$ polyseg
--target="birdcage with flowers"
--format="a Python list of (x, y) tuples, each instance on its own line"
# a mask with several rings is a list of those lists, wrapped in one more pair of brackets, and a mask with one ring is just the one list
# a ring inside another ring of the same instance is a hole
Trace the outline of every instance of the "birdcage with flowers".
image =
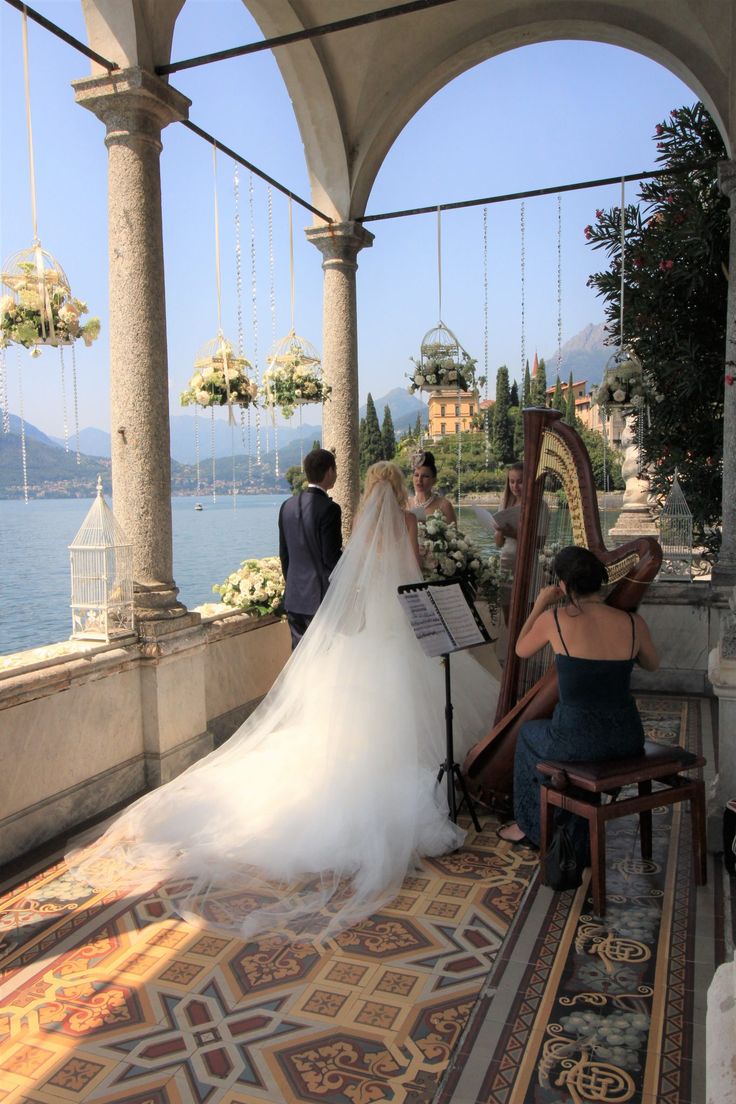
[(642, 364), (635, 352), (629, 347), (623, 347), (613, 354), (606, 363), (601, 384), (595, 390), (592, 396), (593, 402), (605, 411), (633, 407), (643, 407), (647, 399), (648, 389)]
[(234, 353), (230, 342), (220, 334), (201, 348), (194, 364), (195, 370), (189, 381), (188, 387), (180, 396), (181, 406), (195, 404), (203, 408), (221, 406), (235, 406), (248, 407), (257, 401), (257, 387), (247, 373), (253, 368), (245, 358)]
[(263, 403), (272, 409), (279, 408), (283, 417), (288, 419), (293, 416), (295, 409), (304, 405), (324, 402), (330, 396), (331, 388), (322, 378), (320, 357), (314, 346), (291, 330), (287, 336), (275, 344), (267, 359), (269, 367), (264, 373), (260, 393)]
[(409, 374), (410, 384), (408, 389), (411, 394), (418, 390), (431, 391), (450, 388), (465, 392), (472, 389), (474, 382), (474, 372), (476, 361), (470, 357), (455, 335), (441, 320), (436, 327), (426, 333), (421, 343), (419, 359), (411, 358), (415, 367), (413, 372)]
[(4, 347), (11, 343), (19, 344), (31, 350), (31, 356), (38, 357), (40, 353), (39, 346), (57, 346), (70, 345), (81, 338), (88, 347), (98, 337), (100, 328), (99, 318), (91, 318), (83, 323), (80, 317), (88, 312), (86, 303), (72, 295), (68, 279), (59, 262), (36, 242), (31, 248), (17, 252), (5, 261), (0, 278), (2, 284), (11, 293), (0, 296), (0, 344)]

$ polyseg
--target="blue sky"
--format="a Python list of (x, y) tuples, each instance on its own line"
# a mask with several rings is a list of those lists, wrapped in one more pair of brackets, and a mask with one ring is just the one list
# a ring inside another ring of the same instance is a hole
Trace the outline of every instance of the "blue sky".
[[(389, 153), (369, 199), (368, 213), (453, 201), (641, 171), (654, 166), (653, 126), (673, 108), (697, 98), (675, 75), (638, 54), (602, 44), (564, 41), (525, 47), (480, 64), (445, 87), (408, 124)], [(106, 157), (103, 124), (75, 103), (70, 81), (89, 74), (86, 58), (29, 22), (31, 82), (40, 239), (65, 269), (73, 290), (102, 321), (102, 335), (91, 349), (77, 347), (80, 425), (108, 428)], [(162, 167), (171, 409), (176, 415), (198, 349), (217, 333), (214, 255), (212, 151), (202, 140), (174, 124), (163, 132)], [(437, 322), (436, 217), (431, 215), (369, 224), (377, 239), (358, 259), (360, 394), (377, 396), (406, 383), (405, 374), (425, 332)], [(303, 148), (287, 93), (272, 55), (264, 53), (175, 74), (170, 82), (193, 101), (189, 118), (296, 191), (309, 198)], [(23, 93), (20, 14), (0, 4), (1, 259), (32, 244)], [(488, 207), (488, 361), (492, 381), (501, 362), (519, 378), (521, 341), (519, 203)], [(443, 318), (483, 368), (483, 208), (443, 214)], [(557, 201), (553, 196), (526, 201), (526, 351), (552, 355), (557, 341)], [(618, 204), (619, 186), (562, 196), (562, 342), (589, 323), (602, 321), (601, 305), (585, 282), (602, 260), (585, 243), (583, 229), (598, 208)], [(256, 254), (257, 340), (262, 371), (273, 333), (283, 337), (290, 325), (287, 200), (273, 192), (275, 328), (270, 309), (266, 186), (255, 178), (253, 196)], [(172, 58), (190, 57), (263, 37), (240, 0), (187, 0), (177, 24)], [(18, 372), (22, 372), (25, 417), (50, 434), (62, 435), (62, 411), (57, 351), (49, 349), (35, 361), (11, 348), (7, 355), (11, 410), (19, 414)], [(295, 206), (296, 331), (321, 347), (322, 258), (302, 234), (312, 217)], [(233, 163), (218, 156), (224, 332), (236, 342)], [(253, 353), (248, 173), (240, 170), (245, 355)], [(86, 37), (79, 0), (36, 0), (36, 9), (84, 41)]]

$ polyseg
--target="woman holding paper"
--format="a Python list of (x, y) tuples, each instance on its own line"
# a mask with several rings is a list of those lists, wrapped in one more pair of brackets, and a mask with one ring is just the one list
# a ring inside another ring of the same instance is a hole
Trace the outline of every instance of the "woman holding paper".
[[(440, 661), (426, 657), (398, 600), (398, 586), (420, 581), (415, 517), (406, 510), (406, 492), (399, 468), (383, 461), (368, 469), (364, 496), (352, 535), (332, 576), (327, 594), (302, 641), (260, 706), (222, 747), (125, 811), (90, 848), (72, 853), (67, 860), (78, 875), (104, 887), (110, 885), (111, 869), (141, 890), (169, 878), (192, 887), (174, 902), (177, 912), (246, 939), (277, 931), (285, 941), (322, 940), (366, 917), (392, 899), (420, 855), (438, 855), (459, 847), (465, 833), (448, 818), (446, 798), (435, 782), (445, 751), (444, 686)], [(494, 710), (499, 685), (471, 656), (460, 652), (452, 662), (457, 757), (486, 731)]]
[(500, 509), (492, 518), (494, 529), (494, 543), (501, 551), (501, 566), (512, 574), (515, 565), (523, 481), (523, 462), (516, 462), (507, 469), (505, 485), (500, 504)]

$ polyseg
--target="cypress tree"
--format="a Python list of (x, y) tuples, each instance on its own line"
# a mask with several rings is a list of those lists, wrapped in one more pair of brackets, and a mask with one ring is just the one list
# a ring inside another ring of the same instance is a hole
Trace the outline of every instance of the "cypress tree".
[(573, 385), (573, 374), (570, 370), (568, 383), (565, 420), (569, 425), (574, 427), (575, 423), (575, 401)]
[(514, 380), (511, 386), (510, 391), (509, 402), (510, 400), (510, 406), (515, 407), (519, 407), (519, 391), (517, 382)]
[(524, 375), (522, 397), (522, 407), (528, 407), (532, 405), (532, 394), (530, 368), (528, 358), (526, 361)]
[(396, 450), (396, 437), (390, 407), (385, 404), (381, 433), (383, 449), (383, 458), (389, 461), (393, 460)]
[(498, 460), (503, 463), (512, 462), (514, 453), (513, 427), (509, 413), (509, 380), (507, 367), (503, 365), (498, 370), (496, 380), (496, 394), (493, 412), (492, 443), (493, 450)]
[(362, 424), (362, 433), (359, 446), (359, 461), (361, 473), (364, 474), (367, 468), (383, 458), (383, 444), (380, 427), (372, 395), (368, 392), (366, 407), (366, 414)]
[(538, 361), (537, 373), (531, 385), (532, 395), (532, 401), (534, 406), (543, 407), (547, 405), (547, 397), (546, 392), (547, 386), (545, 362), (543, 358)]
[(417, 418), (414, 426), (413, 437), (418, 445), (422, 435), (422, 421), (421, 412), (417, 414)]

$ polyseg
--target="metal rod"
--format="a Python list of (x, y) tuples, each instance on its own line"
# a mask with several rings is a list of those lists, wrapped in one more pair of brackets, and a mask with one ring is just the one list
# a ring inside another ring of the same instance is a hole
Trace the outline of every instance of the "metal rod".
[(412, 0), (410, 2), (321, 25), (282, 35), (272, 38), (192, 58), (155, 67), (156, 75), (164, 75), (212, 63), (279, 47), (407, 14), (423, 11), (449, 3), (454, 3), (456, 0)]
[(634, 181), (670, 175), (712, 167), (718, 163), (718, 159), (712, 159), (707, 161), (682, 167), (647, 171), (639, 173), (587, 181), (483, 198), (428, 206), (370, 215), (355, 216), (353, 220), (363, 223), (397, 218), (466, 208), (529, 198), (615, 184), (619, 184), (623, 181)]
[(118, 64), (107, 59), (98, 54), (82, 42), (31, 8), (20, 0), (5, 0), (10, 6), (22, 13), (26, 13), (28, 18), (34, 21), (56, 36), (108, 70), (113, 71), (120, 68)]
[(241, 165), (294, 201), (329, 224), (333, 223), (334, 219), (324, 213), (293, 192), (245, 159), (198, 126), (189, 120), (179, 120), (182, 125), (196, 134)]

